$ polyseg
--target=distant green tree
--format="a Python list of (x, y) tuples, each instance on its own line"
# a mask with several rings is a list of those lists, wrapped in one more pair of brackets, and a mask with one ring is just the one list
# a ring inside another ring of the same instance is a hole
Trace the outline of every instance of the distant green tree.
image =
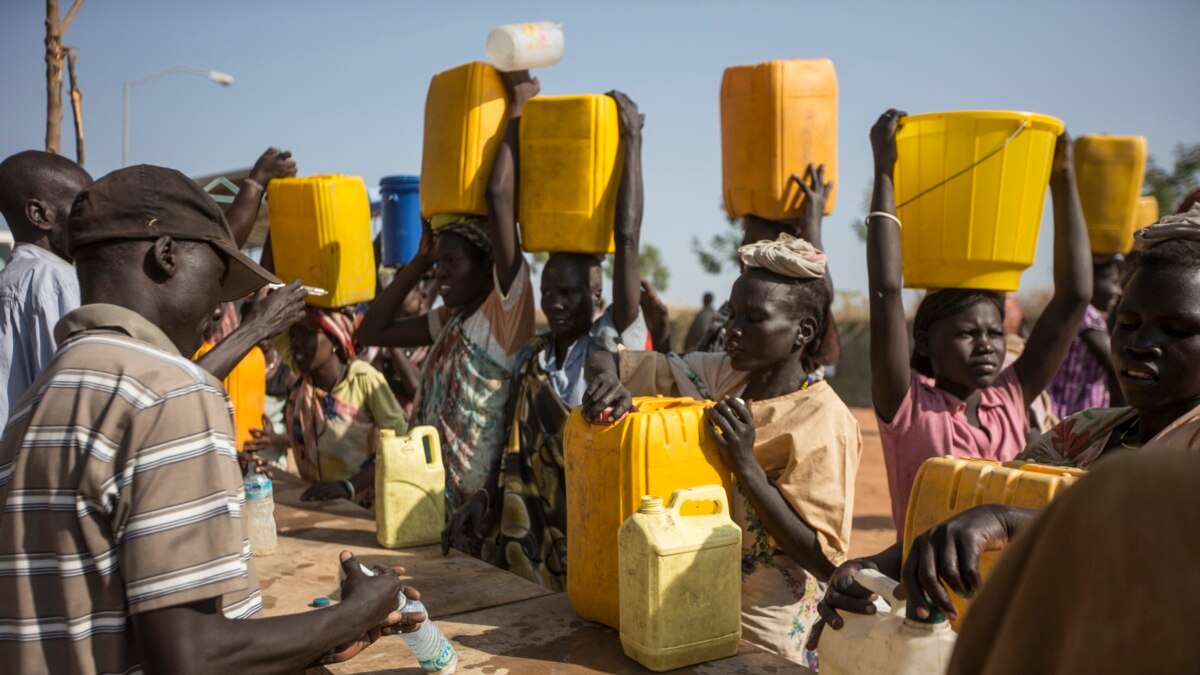
[(742, 241), (742, 229), (740, 219), (730, 216), (722, 200), (720, 207), (726, 223), (734, 230), (722, 232), (712, 236), (708, 247), (704, 246), (698, 237), (693, 236), (691, 242), (691, 248), (705, 272), (715, 275), (720, 274), (726, 265), (731, 265), (735, 268), (741, 263), (737, 253)]
[(870, 210), (872, 197), (873, 185), (869, 182), (863, 190), (860, 202), (860, 206), (861, 216), (857, 217), (851, 224), (853, 230), (861, 242), (865, 243), (867, 239), (866, 217)]
[[(639, 268), (642, 278), (650, 282), (658, 292), (666, 291), (669, 285), (671, 276), (670, 271), (666, 266), (659, 248), (651, 244), (642, 243), (640, 247), (639, 256)], [(608, 256), (605, 261), (604, 269), (607, 277), (611, 279), (614, 274), (613, 256)]]
[(1145, 176), (1145, 191), (1157, 199), (1161, 213), (1165, 214), (1173, 212), (1188, 193), (1197, 187), (1200, 182), (1200, 144), (1181, 144), (1175, 145), (1174, 152), (1175, 159), (1171, 172), (1159, 166), (1153, 157), (1148, 158)]

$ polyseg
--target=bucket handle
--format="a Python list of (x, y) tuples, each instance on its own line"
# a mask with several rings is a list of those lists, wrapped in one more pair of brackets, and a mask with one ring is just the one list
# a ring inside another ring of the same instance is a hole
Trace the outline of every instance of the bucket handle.
[(1002, 151), (1022, 132), (1031, 126), (1029, 119), (1022, 119), (1019, 125), (1005, 141), (996, 148), (966, 167), (896, 206), (897, 210), (911, 204), (927, 194), (946, 185), (953, 180), (971, 171), (988, 159)]
[(415, 427), (410, 430), (409, 437), (412, 441), (421, 443), (423, 451), (426, 442), (428, 443), (429, 457), (428, 466), (435, 467), (440, 467), (442, 463), (442, 455), (440, 445), (440, 437), (436, 428), (432, 426), (425, 425)]
[(718, 506), (712, 515), (728, 514), (729, 510), (727, 493), (723, 487), (718, 485), (706, 485), (702, 486), (680, 489), (673, 492), (667, 508), (677, 516), (682, 516), (681, 511), (684, 504), (691, 502), (713, 502)]

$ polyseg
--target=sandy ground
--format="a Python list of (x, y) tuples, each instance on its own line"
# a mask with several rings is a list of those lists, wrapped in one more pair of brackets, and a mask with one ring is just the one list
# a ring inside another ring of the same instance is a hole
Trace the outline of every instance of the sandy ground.
[(881, 444), (874, 412), (865, 408), (852, 408), (853, 413), (861, 426), (864, 446), (856, 482), (853, 528), (849, 556), (854, 557), (875, 553), (894, 543), (896, 536), (891, 517), (890, 500)]

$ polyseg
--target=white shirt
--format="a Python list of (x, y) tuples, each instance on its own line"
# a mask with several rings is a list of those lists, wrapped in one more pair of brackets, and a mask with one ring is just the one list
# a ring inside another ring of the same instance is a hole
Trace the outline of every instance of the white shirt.
[(0, 388), (0, 425), (6, 425), (10, 409), (37, 378), (53, 356), (56, 346), (53, 336), (54, 327), (62, 316), (80, 306), (80, 293), (75, 267), (52, 252), (32, 244), (18, 243), (14, 248), (10, 262), (0, 273), (0, 378), (5, 378), (6, 386)]

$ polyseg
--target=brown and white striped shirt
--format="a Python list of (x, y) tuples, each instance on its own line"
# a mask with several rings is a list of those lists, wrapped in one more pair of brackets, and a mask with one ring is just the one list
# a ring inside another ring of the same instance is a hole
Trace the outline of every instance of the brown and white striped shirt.
[(56, 329), (59, 352), (13, 410), (0, 443), (0, 663), (7, 672), (127, 673), (140, 671), (141, 649), (130, 619), (133, 614), (219, 597), (227, 618), (246, 618), (260, 610), (261, 601), (241, 514), (243, 494), (235, 450), (229, 401), (219, 381), (182, 356), (159, 328), (129, 309), (93, 303), (64, 316)]

